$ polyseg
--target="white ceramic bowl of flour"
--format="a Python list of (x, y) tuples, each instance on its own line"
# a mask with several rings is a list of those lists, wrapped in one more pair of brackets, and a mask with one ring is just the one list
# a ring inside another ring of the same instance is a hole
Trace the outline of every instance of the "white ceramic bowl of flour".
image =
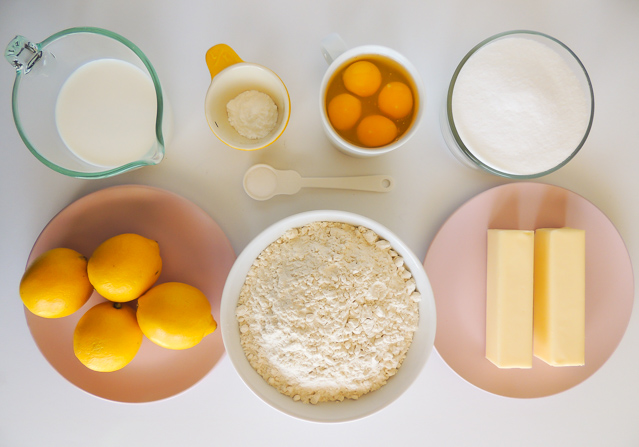
[(510, 31), (490, 37), (473, 48), (459, 64), (451, 80), (441, 122), (444, 139), (452, 153), (465, 164), (503, 177), (524, 179), (540, 177), (559, 169), (574, 157), (584, 144), (592, 126), (594, 111), (594, 98), (592, 86), (586, 70), (581, 62), (569, 48), (555, 38), (533, 31)]
[[(220, 325), (225, 347), (231, 361), (243, 381), (259, 398), (272, 407), (293, 417), (316, 422), (344, 422), (366, 417), (382, 409), (391, 403), (407, 390), (420, 373), (433, 348), (436, 326), (436, 317), (434, 300), (431, 287), (422, 264), (407, 246), (392, 232), (380, 224), (363, 216), (341, 211), (321, 210), (306, 212), (288, 217), (272, 225), (257, 236), (240, 254), (229, 274), (223, 292), (221, 306)], [(317, 221), (340, 222), (368, 228), (390, 243), (393, 249), (404, 259), (405, 265), (411, 272), (422, 298), (419, 304), (419, 321), (412, 343), (404, 360), (396, 375), (390, 378), (384, 386), (363, 396), (356, 400), (345, 400), (341, 402), (327, 402), (312, 404), (295, 401), (267, 383), (252, 367), (246, 357), (240, 341), (240, 331), (235, 313), (240, 292), (249, 271), (255, 260), (264, 249), (290, 229), (300, 227)]]

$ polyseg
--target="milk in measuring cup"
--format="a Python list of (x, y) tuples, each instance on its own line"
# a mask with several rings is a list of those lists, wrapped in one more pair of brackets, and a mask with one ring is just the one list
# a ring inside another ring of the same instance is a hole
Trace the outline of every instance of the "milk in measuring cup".
[(75, 155), (88, 163), (99, 166), (112, 167), (120, 166), (142, 159), (154, 145), (157, 103), (154, 85), (149, 76), (132, 64), (117, 59), (99, 59), (85, 64), (72, 73), (65, 82), (58, 96), (55, 113), (57, 129), (63, 141)]

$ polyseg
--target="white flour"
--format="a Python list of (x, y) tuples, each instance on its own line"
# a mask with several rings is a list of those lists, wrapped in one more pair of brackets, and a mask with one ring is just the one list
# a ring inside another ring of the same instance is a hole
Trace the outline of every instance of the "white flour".
[(256, 90), (250, 90), (241, 93), (227, 103), (227, 112), (230, 125), (241, 135), (250, 139), (258, 139), (267, 136), (275, 127), (277, 122), (278, 114), (277, 106), (274, 102), (271, 97), (264, 93)]
[(240, 328), (242, 347), (252, 367), (271, 385), (282, 393), (302, 402), (313, 403), (357, 398), (384, 385), (398, 370), (410, 346), (419, 319), (418, 306), (421, 296), (415, 289), (415, 282), (400, 256), (392, 250), (388, 241), (382, 240), (371, 230), (342, 223), (316, 222), (297, 229), (290, 230), (261, 253), (252, 266), (240, 294), (236, 314)]
[(457, 78), (452, 99), (453, 119), (463, 142), (474, 155), (484, 163), (503, 172), (522, 175), (539, 173), (554, 167), (567, 158), (576, 148), (585, 134), (589, 120), (589, 99), (576, 76), (558, 53), (541, 43), (521, 37), (511, 37), (493, 42), (479, 50), (468, 60)]

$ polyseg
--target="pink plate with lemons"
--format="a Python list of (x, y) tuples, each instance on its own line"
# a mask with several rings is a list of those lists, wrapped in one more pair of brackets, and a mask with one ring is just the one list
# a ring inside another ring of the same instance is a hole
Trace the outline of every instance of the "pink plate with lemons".
[[(634, 277), (628, 252), (620, 235), (610, 220), (596, 207), (584, 198), (568, 190), (551, 185), (536, 183), (510, 183), (490, 189), (472, 198), (451, 215), (436, 235), (427, 253), (424, 264), (434, 293), (438, 316), (435, 346), (437, 351), (451, 368), (465, 380), (486, 391), (503, 396), (518, 398), (542, 397), (565, 391), (587, 379), (603, 365), (616, 349), (628, 325), (634, 300)], [(486, 244), (486, 229), (532, 229), (563, 226), (584, 229), (586, 233), (586, 320), (585, 365), (574, 367), (552, 367), (534, 357), (532, 369), (499, 369), (485, 358)]]
[[(112, 236), (123, 233), (136, 233), (158, 241), (163, 262), (163, 270), (157, 284), (172, 281), (184, 282), (200, 289), (210, 301), (214, 317), (219, 325), (221, 295), (226, 278), (236, 257), (230, 243), (222, 230), (210, 216), (193, 203), (175, 194), (151, 186), (125, 185), (104, 189), (88, 195), (70, 204), (50, 221), (37, 240), (29, 257), (28, 263), (47, 250), (58, 247), (71, 248), (89, 257), (100, 243)], [(38, 317), (25, 308), (25, 314), (30, 331), (39, 349), (54, 369), (76, 386), (93, 395), (113, 401), (138, 403), (155, 401), (173, 396), (191, 387), (204, 377), (217, 363), (225, 352), (219, 329), (194, 347), (180, 351), (161, 348), (145, 338), (139, 351), (133, 361), (121, 370), (109, 373), (93, 372), (80, 363), (73, 353), (73, 332), (80, 317), (94, 305), (106, 300), (94, 292), (89, 301), (77, 312), (67, 317), (52, 319)]]

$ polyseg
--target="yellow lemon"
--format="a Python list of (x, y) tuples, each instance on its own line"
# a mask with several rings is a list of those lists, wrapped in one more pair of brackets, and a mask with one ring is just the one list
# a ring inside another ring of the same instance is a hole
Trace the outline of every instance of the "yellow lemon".
[(198, 289), (187, 284), (176, 282), (171, 282), (155, 286), (138, 299), (137, 319), (142, 332), (153, 342), (165, 348), (172, 349), (186, 349), (196, 345), (207, 335), (215, 331), (217, 324), (211, 314), (211, 306), (205, 295)]
[(102, 372), (111, 372), (121, 369), (132, 361), (141, 346), (143, 334), (137, 323), (135, 310), (127, 305), (109, 302), (102, 302), (89, 309), (80, 319), (75, 329), (73, 339), (73, 347), (76, 357), (87, 367), (92, 370)]
[(87, 274), (87, 261), (86, 257), (74, 250), (66, 248), (55, 248), (42, 254), (31, 263), (25, 272), (20, 282), (19, 293), (24, 304), (30, 311), (39, 316), (47, 318), (58, 318), (72, 314), (82, 307), (89, 299), (93, 291), (93, 287), (89, 281)]
[(110, 238), (98, 246), (88, 261), (88, 278), (100, 295), (114, 302), (123, 302), (130, 301), (139, 297), (153, 285), (159, 277), (162, 269), (162, 260), (160, 256), (159, 244), (155, 241), (137, 234), (127, 233)]

